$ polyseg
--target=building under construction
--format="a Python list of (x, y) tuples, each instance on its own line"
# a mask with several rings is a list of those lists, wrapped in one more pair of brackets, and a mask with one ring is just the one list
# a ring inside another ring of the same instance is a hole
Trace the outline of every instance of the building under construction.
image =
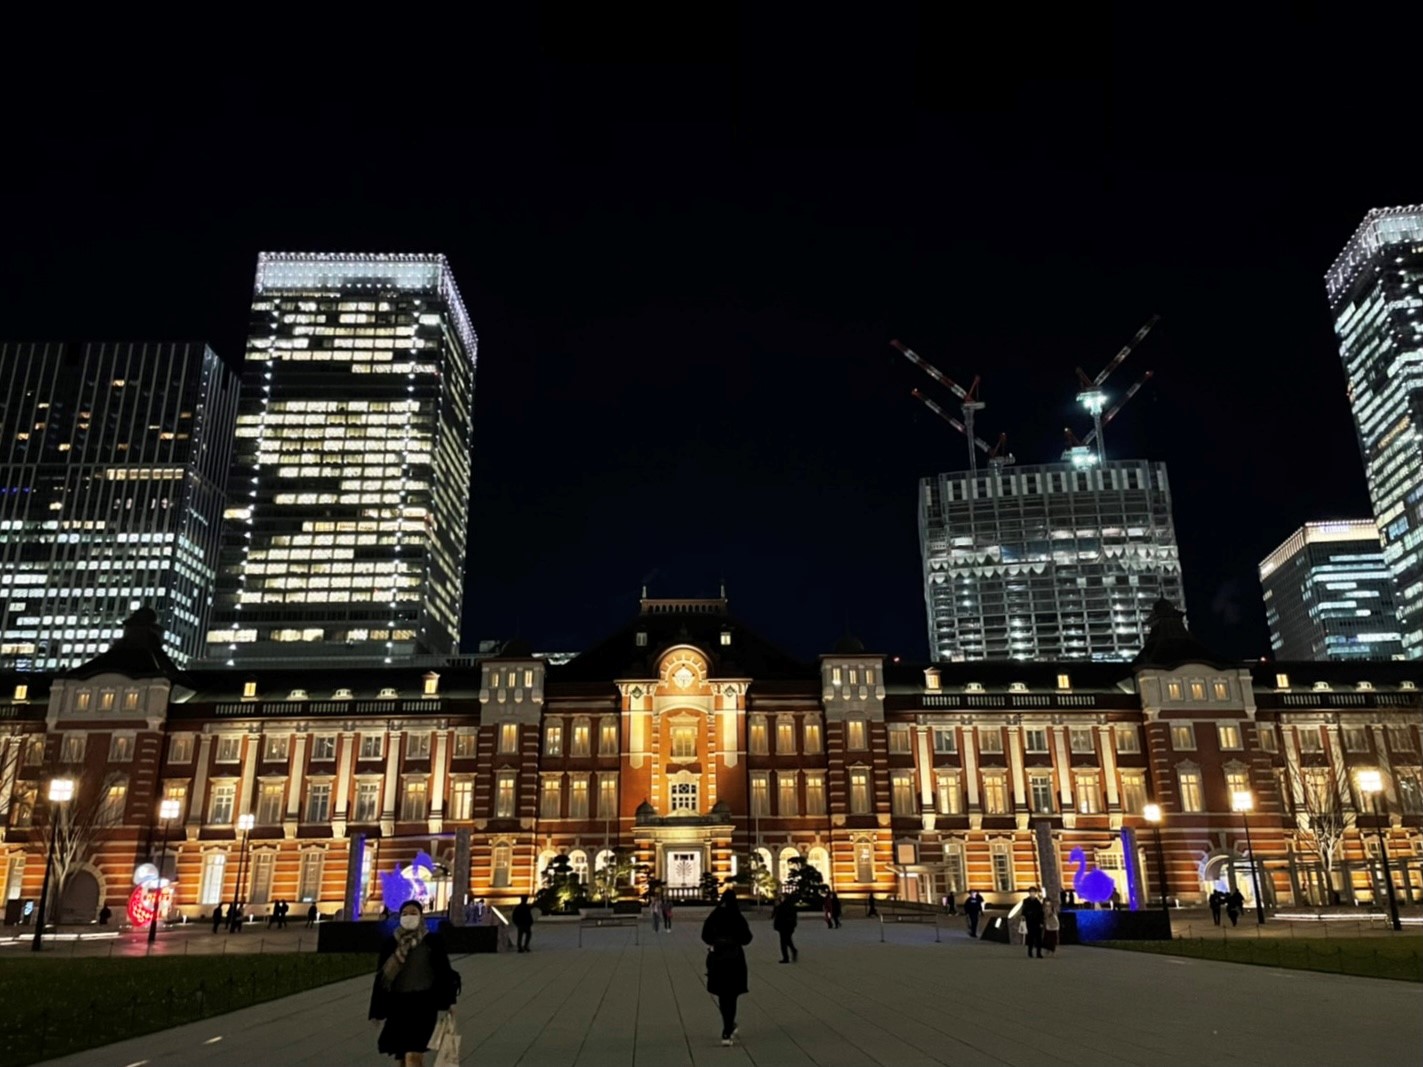
[[(1017, 467), (1002, 435), (992, 447), (974, 433), (973, 416), (983, 408), (977, 379), (965, 390), (897, 341), (893, 346), (958, 396), (964, 419), (955, 419), (916, 389), (914, 395), (967, 438), (969, 468), (921, 480), (919, 526), (931, 658), (949, 661), (1000, 660), (1129, 661), (1143, 645), (1153, 604), (1160, 598), (1185, 603), (1166, 465), (1143, 460), (1107, 460), (1102, 430), (1151, 376), (1149, 371), (1108, 410), (1103, 384), (1158, 321), (1153, 317), (1094, 379), (1079, 370), (1079, 400), (1094, 422), (1093, 430), (1081, 441), (1069, 431), (1060, 463)], [(986, 469), (979, 469), (979, 452), (986, 456)]]

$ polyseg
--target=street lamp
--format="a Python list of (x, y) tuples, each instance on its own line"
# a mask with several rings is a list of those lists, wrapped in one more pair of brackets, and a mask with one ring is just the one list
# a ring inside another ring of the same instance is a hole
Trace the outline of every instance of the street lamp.
[(49, 895), (53, 860), (57, 845), (57, 832), (59, 820), (59, 806), (72, 801), (75, 790), (74, 779), (61, 777), (50, 780), (48, 791), (48, 798), (51, 808), (50, 813), (51, 831), (40, 900), (37, 910), (37, 924), (31, 946), (33, 951), (41, 951), (43, 934), (46, 921), (47, 903)]
[(1382, 774), (1377, 770), (1361, 770), (1356, 773), (1356, 782), (1361, 793), (1368, 795), (1372, 798), (1373, 813), (1376, 819), (1375, 828), (1379, 843), (1383, 877), (1390, 909), (1392, 928), (1396, 931), (1402, 930), (1392, 878), (1386, 842), (1381, 827), (1380, 814), (1380, 798), (1383, 793)]
[(1251, 861), (1251, 871), (1257, 915), (1257, 924), (1261, 925), (1265, 924), (1265, 917), (1258, 873), (1259, 864), (1254, 852), (1249, 829), (1248, 814), (1253, 808), (1253, 794), (1247, 790), (1241, 790), (1233, 793), (1233, 809), (1241, 814)]
[(1163, 912), (1169, 914), (1169, 908), (1167, 894), (1167, 880), (1161, 832), (1161, 824), (1164, 818), (1161, 806), (1156, 803), (1147, 803), (1143, 809), (1143, 816), (1153, 827), (1154, 832), (1158, 875), (1161, 893), (1161, 904)]
[(234, 893), (231, 905), (229, 909), (229, 933), (239, 930), (236, 919), (244, 873), (250, 833), (255, 824), (255, 818), (251, 813), (239, 815), (237, 827), (243, 834), (237, 878), (234, 888)]
[(159, 856), (157, 884), (155, 890), (152, 915), (147, 939), (150, 946), (156, 941), (159, 921), (159, 910), (163, 887), (163, 872), (170, 822), (179, 816), (179, 802), (175, 799), (164, 799), (160, 804), (159, 816), (163, 826), (162, 843)]

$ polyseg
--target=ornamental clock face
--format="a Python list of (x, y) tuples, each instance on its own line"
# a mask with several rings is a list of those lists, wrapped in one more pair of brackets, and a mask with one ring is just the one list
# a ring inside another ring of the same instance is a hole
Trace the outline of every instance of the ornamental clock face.
[(664, 684), (672, 686), (680, 690), (687, 690), (696, 686), (706, 677), (707, 665), (703, 657), (693, 650), (685, 648), (669, 651), (660, 666), (660, 674)]
[(695, 676), (691, 670), (687, 665), (683, 664), (672, 676), (673, 680), (678, 687), (684, 689), (688, 688), (695, 680)]

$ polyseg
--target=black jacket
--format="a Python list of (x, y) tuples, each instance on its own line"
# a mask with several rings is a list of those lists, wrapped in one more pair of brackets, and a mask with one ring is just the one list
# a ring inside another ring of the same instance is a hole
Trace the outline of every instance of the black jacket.
[(773, 911), (773, 929), (783, 932), (791, 932), (795, 930), (798, 922), (797, 910), (794, 901), (787, 899), (778, 903)]
[(1023, 901), (1021, 913), (1023, 920), (1030, 926), (1042, 926), (1045, 920), (1044, 906), (1040, 899), (1033, 897), (1028, 897)]
[(743, 947), (751, 942), (752, 934), (745, 918), (737, 908), (718, 905), (705, 920), (701, 935), (702, 941), (711, 947), (707, 957), (707, 991), (714, 996), (743, 994), (747, 992), (747, 966)]
[(513, 908), (511, 916), (513, 925), (519, 929), (531, 929), (534, 919), (531, 905), (521, 903)]
[[(436, 983), (431, 995), (438, 1010), (451, 1008), (461, 991), (461, 979), (459, 974), (452, 966), (444, 941), (438, 933), (428, 933), (424, 941), (431, 955), (431, 963), (435, 973)], [(381, 948), (373, 986), (369, 1015), (370, 1019), (386, 1019), (389, 1013), (392, 994), (383, 981), (383, 970), (386, 962), (396, 951), (396, 938), (392, 936), (387, 938)]]

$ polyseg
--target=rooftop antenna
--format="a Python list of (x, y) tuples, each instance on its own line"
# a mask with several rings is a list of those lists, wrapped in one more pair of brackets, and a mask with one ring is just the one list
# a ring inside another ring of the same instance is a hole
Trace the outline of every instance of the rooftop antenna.
[(950, 389), (960, 400), (964, 424), (961, 428), (968, 439), (968, 447), (970, 472), (976, 476), (977, 470), (977, 457), (975, 450), (974, 418), (976, 412), (987, 406), (978, 397), (978, 390), (981, 380), (979, 376), (974, 377), (969, 387), (965, 389), (931, 365), (916, 353), (896, 339), (889, 344), (936, 380)]
[[(1082, 458), (1074, 454), (1073, 463), (1079, 466), (1105, 463), (1105, 448), (1102, 430), (1109, 418), (1103, 418), (1103, 411), (1107, 403), (1107, 396), (1101, 387), (1106, 379), (1120, 366), (1160, 319), (1160, 315), (1153, 315), (1136, 333), (1130, 341), (1115, 355), (1095, 378), (1089, 378), (1080, 367), (1074, 368), (1081, 388), (1076, 397), (1092, 418), (1094, 426), (1092, 434), (1077, 447), (1090, 448), (1091, 442), (1096, 441), (1096, 459), (1082, 462)], [(1145, 380), (1124, 397), (1123, 403)], [(1121, 407), (1119, 403), (1113, 413)]]

